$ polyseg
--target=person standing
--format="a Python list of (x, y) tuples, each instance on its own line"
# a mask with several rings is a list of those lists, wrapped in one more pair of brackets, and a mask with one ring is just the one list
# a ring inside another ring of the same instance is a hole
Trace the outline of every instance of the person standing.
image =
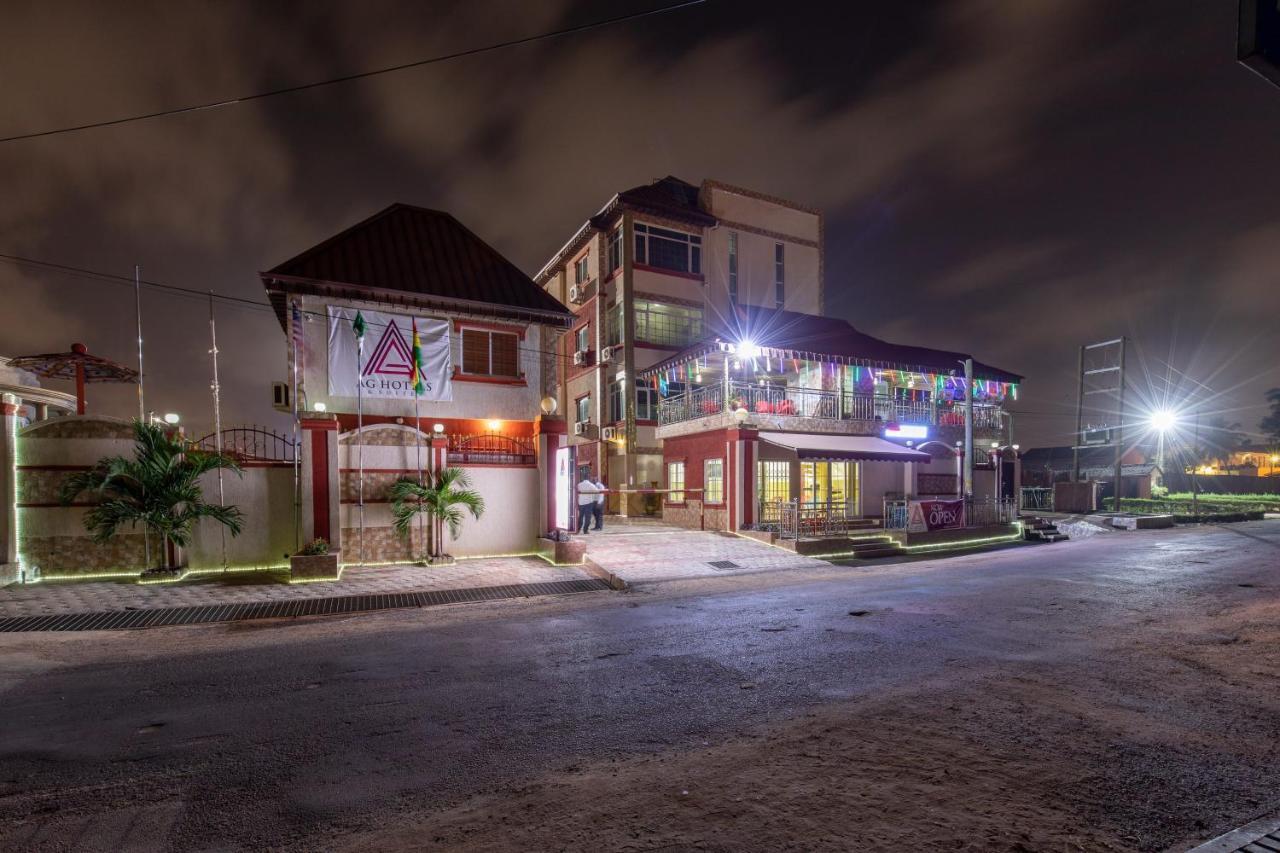
[(597, 495), (594, 510), (595, 524), (594, 529), (600, 532), (603, 528), (603, 520), (606, 501), (606, 496), (608, 489), (601, 479), (597, 477), (593, 481), (593, 486), (597, 491)]
[(577, 484), (577, 501), (578, 509), (577, 532), (584, 535), (588, 533), (592, 521), (595, 515), (595, 510), (597, 495), (596, 483), (591, 479), (590, 470), (584, 470), (581, 481)]

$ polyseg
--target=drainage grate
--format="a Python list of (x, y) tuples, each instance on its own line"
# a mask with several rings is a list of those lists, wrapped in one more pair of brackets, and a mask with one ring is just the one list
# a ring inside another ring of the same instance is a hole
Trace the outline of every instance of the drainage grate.
[(1188, 853), (1275, 853), (1280, 850), (1280, 817), (1274, 813), (1268, 817), (1257, 820), (1205, 843), (1193, 849)]
[(0, 632), (112, 630), (320, 615), (329, 615), (549, 595), (598, 591), (611, 589), (605, 581), (593, 578), (574, 580), (445, 590), (225, 604), (119, 611), (63, 614), (0, 618)]
[(711, 561), (706, 564), (718, 570), (730, 570), (743, 568), (744, 567), (730, 560)]

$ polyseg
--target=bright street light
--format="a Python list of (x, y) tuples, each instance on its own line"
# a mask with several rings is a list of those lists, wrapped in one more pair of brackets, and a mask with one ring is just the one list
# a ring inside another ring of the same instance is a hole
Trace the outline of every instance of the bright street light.
[(179, 423), (180, 419), (179, 415), (175, 413), (166, 413), (163, 417), (164, 422), (170, 425), (175, 425)]
[(1177, 417), (1175, 413), (1169, 410), (1163, 409), (1152, 413), (1150, 417), (1150, 424), (1153, 429), (1162, 433), (1171, 430), (1177, 424)]

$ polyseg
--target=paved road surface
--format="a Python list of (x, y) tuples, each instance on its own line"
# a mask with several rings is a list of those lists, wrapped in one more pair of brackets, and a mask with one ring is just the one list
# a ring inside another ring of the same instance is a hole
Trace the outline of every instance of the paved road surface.
[[(397, 848), (569, 849), (775, 849), (798, 838), (797, 848), (917, 849), (1152, 849), (1214, 835), (1274, 806), (1280, 722), (1280, 522), (1140, 533), (869, 569), (829, 569), (659, 584), (632, 592), (321, 620), (76, 635), (4, 635), (0, 645), (0, 848), (19, 850), (187, 850)], [(962, 744), (970, 757), (946, 761), (906, 794), (858, 811), (858, 798), (830, 807), (859, 776), (888, 772), (881, 793)], [(677, 813), (691, 778), (744, 812), (731, 827), (710, 800)], [(721, 777), (756, 765), (770, 743), (770, 772), (736, 790)], [(948, 765), (979, 768), (980, 778), (947, 788)], [(1002, 783), (977, 805), (965, 799), (997, 776)], [(748, 798), (785, 778), (787, 796)], [(795, 762), (843, 755), (820, 772)], [(984, 769), (983, 756), (1002, 755), (996, 769)]]

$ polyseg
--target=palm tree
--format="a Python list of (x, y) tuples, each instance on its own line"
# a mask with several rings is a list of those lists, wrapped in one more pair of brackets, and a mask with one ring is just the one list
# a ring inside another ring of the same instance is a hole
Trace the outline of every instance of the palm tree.
[(443, 526), (447, 524), (452, 538), (457, 538), (466, 511), (477, 521), (486, 509), (483, 497), (471, 487), (469, 475), (462, 468), (450, 467), (435, 472), (424, 484), (406, 476), (391, 485), (388, 494), (392, 501), (393, 523), (398, 534), (408, 539), (414, 518), (420, 513), (425, 514), (430, 522), (428, 529), (427, 556), (431, 558), (443, 556)]
[(81, 493), (90, 492), (99, 500), (84, 516), (85, 527), (97, 542), (106, 542), (125, 524), (134, 529), (140, 524), (163, 543), (161, 563), (167, 558), (170, 543), (183, 548), (190, 543), (195, 522), (201, 518), (212, 518), (229, 528), (234, 537), (241, 531), (242, 513), (236, 506), (226, 507), (204, 503), (198, 479), (204, 474), (221, 468), (241, 472), (233, 457), (189, 448), (158, 426), (134, 421), (135, 451), (132, 459), (118, 456), (103, 458), (93, 468), (71, 475), (62, 485), (59, 498), (63, 504), (71, 504)]

